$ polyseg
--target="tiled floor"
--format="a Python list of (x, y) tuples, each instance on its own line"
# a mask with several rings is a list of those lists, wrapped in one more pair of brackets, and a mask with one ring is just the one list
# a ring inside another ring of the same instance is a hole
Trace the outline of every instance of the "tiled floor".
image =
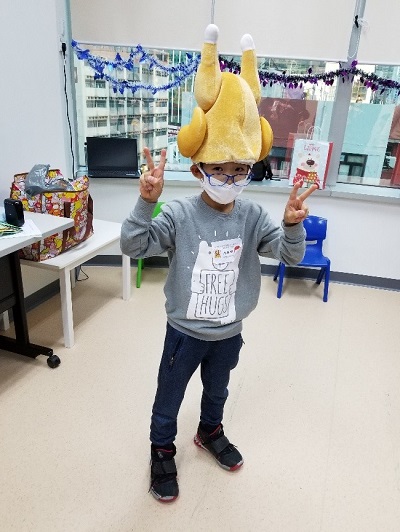
[(315, 288), (311, 281), (286, 280), (282, 300), (276, 299), (276, 286), (271, 277), (263, 277), (259, 308), (246, 320), (243, 334), (245, 342), (238, 367), (233, 371), (224, 422), (227, 435), (240, 448), (246, 463), (237, 473), (226, 472), (191, 441), (197, 425), (201, 387), (197, 372), (190, 383), (179, 417), (177, 462), (181, 494), (173, 505), (161, 505), (148, 493), (149, 457), (148, 427), (165, 327), (163, 284), (167, 270), (145, 268), (141, 289), (134, 289), (129, 303), (118, 297), (121, 281), (119, 268), (84, 268), (90, 279), (77, 284), (73, 292), (76, 344), (71, 350), (63, 347), (59, 296), (54, 297), (28, 314), (32, 342), (51, 345), (63, 361), (58, 369), (49, 369), (43, 356), (33, 361), (6, 352), (0, 352), (0, 532), (126, 532), (130, 531), (315, 532), (398, 532), (400, 528), (400, 332), (399, 323), (400, 293), (332, 283), (328, 303), (322, 303), (322, 287)]

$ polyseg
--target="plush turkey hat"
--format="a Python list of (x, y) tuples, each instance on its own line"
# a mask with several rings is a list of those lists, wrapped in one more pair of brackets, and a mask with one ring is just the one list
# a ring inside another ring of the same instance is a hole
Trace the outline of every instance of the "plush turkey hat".
[(252, 37), (246, 33), (241, 40), (242, 55), (240, 75), (220, 71), (217, 44), (219, 29), (211, 23), (205, 30), (205, 41), (202, 49), (201, 60), (196, 76), (194, 93), (198, 106), (194, 109), (191, 122), (181, 128), (177, 140), (179, 149), (182, 155), (191, 159), (195, 163), (212, 163), (239, 162), (251, 165), (267, 156), (272, 146), (273, 134), (270, 125), (266, 119), (259, 116), (258, 109), (261, 93), (257, 67), (257, 60)]

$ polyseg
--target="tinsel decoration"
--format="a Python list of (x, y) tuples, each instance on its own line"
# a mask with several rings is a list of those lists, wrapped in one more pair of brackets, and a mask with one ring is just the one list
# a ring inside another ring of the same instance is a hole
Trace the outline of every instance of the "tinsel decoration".
[[(359, 76), (362, 84), (373, 91), (380, 90), (380, 94), (387, 90), (397, 90), (400, 96), (400, 83), (396, 81), (379, 77), (373, 73), (368, 73), (356, 67), (358, 63), (355, 59), (349, 68), (340, 68), (334, 71), (326, 72), (317, 74), (313, 74), (312, 68), (308, 69), (307, 74), (301, 75), (286, 75), (285, 71), (279, 73), (260, 70), (259, 75), (260, 82), (265, 88), (268, 84), (271, 87), (277, 83), (281, 84), (290, 89), (297, 88), (301, 88), (308, 83), (315, 85), (322, 82), (331, 87), (336, 79), (340, 79), (344, 82), (348, 80), (353, 82), (355, 76)], [(220, 55), (219, 59), (221, 71), (228, 71), (236, 74), (240, 74), (240, 64), (232, 60), (229, 60)]]
[[(148, 54), (140, 44), (131, 49), (128, 59), (123, 59), (118, 52), (113, 61), (91, 54), (90, 49), (82, 49), (74, 39), (71, 44), (78, 59), (87, 61), (88, 65), (95, 71), (94, 79), (104, 79), (110, 83), (114, 92), (119, 92), (123, 94), (125, 90), (129, 90), (133, 93), (140, 89), (149, 90), (153, 95), (160, 91), (165, 91), (178, 86), (197, 71), (201, 56), (186, 52), (186, 61), (174, 66), (167, 66), (152, 55)], [(278, 83), (289, 89), (301, 88), (308, 83), (315, 85), (322, 81), (326, 86), (333, 86), (335, 79), (354, 82), (355, 76), (359, 76), (360, 83), (375, 92), (379, 90), (381, 94), (387, 90), (396, 90), (399, 97), (400, 93), (400, 82), (380, 77), (373, 73), (368, 73), (356, 67), (358, 63), (355, 59), (348, 68), (340, 68), (333, 71), (315, 74), (310, 67), (305, 75), (286, 75), (285, 71), (278, 73), (265, 70), (258, 70), (261, 86), (272, 86)], [(168, 76), (174, 77), (162, 86), (155, 86), (137, 81), (121, 80), (116, 77), (116, 72), (125, 69), (133, 72), (135, 65), (135, 59), (142, 63), (147, 63), (150, 70), (155, 68), (164, 72)], [(240, 63), (219, 55), (220, 71), (227, 71), (240, 75)]]
[[(194, 74), (197, 70), (200, 61), (200, 57), (194, 54), (186, 53), (186, 61), (173, 66), (167, 66), (161, 62), (154, 56), (149, 54), (139, 44), (130, 50), (128, 59), (124, 60), (118, 52), (113, 61), (91, 54), (90, 50), (80, 48), (77, 42), (73, 40), (71, 44), (78, 59), (86, 61), (91, 68), (95, 71), (94, 78), (107, 80), (111, 85), (114, 93), (119, 92), (123, 94), (125, 90), (130, 90), (134, 93), (140, 89), (147, 90), (153, 94), (162, 91), (166, 91), (183, 83), (185, 79)], [(163, 72), (168, 76), (173, 76), (173, 80), (169, 80), (165, 85), (156, 86), (139, 81), (121, 80), (116, 77), (116, 72), (125, 69), (129, 71), (133, 71), (135, 67), (135, 59), (141, 63), (146, 63), (150, 70), (155, 68)]]

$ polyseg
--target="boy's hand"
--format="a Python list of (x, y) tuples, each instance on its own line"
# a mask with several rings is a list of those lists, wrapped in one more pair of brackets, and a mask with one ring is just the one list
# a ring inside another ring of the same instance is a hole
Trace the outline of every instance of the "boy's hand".
[(149, 148), (145, 147), (143, 150), (147, 162), (147, 166), (149, 170), (143, 173), (140, 178), (140, 196), (146, 201), (150, 203), (156, 203), (161, 195), (163, 189), (164, 181), (163, 177), (166, 160), (166, 149), (161, 150), (160, 160), (158, 166), (155, 166), (151, 156)]
[(303, 183), (296, 183), (293, 187), (293, 189), (289, 197), (289, 199), (285, 208), (284, 217), (284, 221), (285, 225), (297, 224), (302, 221), (308, 216), (309, 210), (304, 202), (304, 200), (310, 196), (314, 191), (318, 189), (318, 185), (313, 185), (308, 189), (298, 196), (298, 192)]

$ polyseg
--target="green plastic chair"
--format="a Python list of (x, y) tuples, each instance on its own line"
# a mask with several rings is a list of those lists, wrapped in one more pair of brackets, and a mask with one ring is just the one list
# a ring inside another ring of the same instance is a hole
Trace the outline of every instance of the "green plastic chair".
[[(144, 259), (140, 258), (137, 263), (136, 288), (140, 288), (141, 284), (142, 276), (142, 271), (144, 267)], [(162, 207), (165, 202), (157, 202), (154, 209), (152, 214), (152, 218), (154, 218), (162, 211)]]

